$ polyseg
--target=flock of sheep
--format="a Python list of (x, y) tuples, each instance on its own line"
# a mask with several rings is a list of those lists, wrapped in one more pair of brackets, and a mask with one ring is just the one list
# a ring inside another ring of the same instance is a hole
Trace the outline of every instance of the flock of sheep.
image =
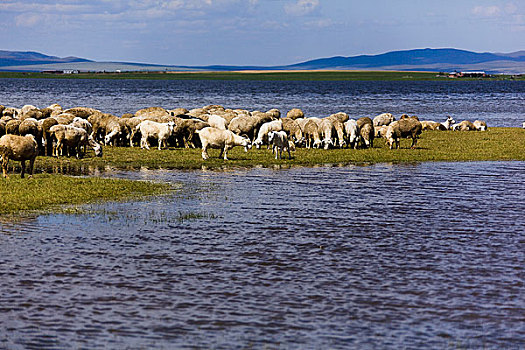
[(64, 110), (58, 103), (41, 109), (29, 104), (19, 108), (0, 106), (0, 152), (4, 178), (7, 174), (7, 166), (9, 159), (21, 161), (23, 178), (25, 171), (25, 160), (30, 161), (29, 174), (33, 173), (33, 165), (37, 154), (49, 156), (82, 156), (88, 147), (93, 149), (96, 156), (102, 156), (102, 145), (149, 148), (151, 141), (155, 141), (159, 150), (165, 147), (202, 147), (202, 159), (208, 159), (208, 148), (217, 148), (221, 150), (219, 157), (227, 158), (227, 151), (235, 146), (243, 146), (247, 152), (250, 147), (271, 146), (276, 158), (281, 158), (282, 152), (287, 152), (290, 159), (294, 147), (318, 148), (349, 147), (355, 149), (373, 147), (374, 138), (383, 137), (391, 149), (399, 146), (399, 138), (411, 138), (413, 148), (422, 130), (486, 130), (486, 123), (481, 121), (464, 121), (457, 123), (450, 117), (443, 123), (432, 121), (419, 121), (418, 117), (401, 116), (397, 121), (391, 113), (383, 113), (373, 118), (365, 117), (354, 120), (341, 111), (324, 118), (306, 117), (300, 109), (293, 108), (282, 118), (279, 109), (271, 109), (266, 112), (231, 109), (218, 105), (211, 105), (190, 110), (183, 108), (169, 110), (159, 107), (142, 108), (133, 114), (125, 114), (120, 117), (84, 106)]

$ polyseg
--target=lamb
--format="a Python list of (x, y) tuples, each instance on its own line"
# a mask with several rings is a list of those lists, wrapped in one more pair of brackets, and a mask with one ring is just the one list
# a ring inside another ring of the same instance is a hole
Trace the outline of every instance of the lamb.
[(411, 137), (412, 141), (411, 148), (415, 148), (416, 143), (418, 138), (421, 133), (422, 129), (422, 125), (419, 121), (414, 118), (408, 118), (393, 122), (389, 125), (385, 137), (390, 149), (392, 149), (395, 143), (395, 148), (399, 148), (399, 142), (401, 137), (405, 138)]
[(287, 150), (289, 155), (289, 159), (291, 159), (290, 147), (287, 134), (285, 131), (270, 131), (268, 134), (268, 141), (272, 146), (272, 152), (275, 153), (275, 159), (281, 159), (283, 150)]
[(352, 119), (351, 119), (344, 123), (345, 131), (347, 138), (347, 144), (351, 146), (350, 147), (355, 149), (358, 145), (359, 131), (356, 120)]
[(254, 143), (258, 149), (263, 143), (267, 141), (267, 138), (268, 132), (273, 131), (281, 131), (283, 127), (282, 120), (278, 119), (280, 120), (276, 120), (269, 122), (265, 123), (261, 126), (259, 130), (257, 139), (254, 142)]
[(149, 149), (148, 138), (152, 137), (158, 139), (158, 150), (162, 150), (161, 149), (164, 143), (167, 148), (167, 139), (172, 135), (175, 125), (173, 121), (166, 123), (160, 123), (148, 120), (144, 120), (135, 128), (140, 131), (142, 135), (141, 142), (141, 148)]
[(376, 127), (386, 125), (386, 126), (395, 121), (395, 117), (390, 113), (383, 113), (373, 118), (373, 126)]
[(246, 153), (251, 144), (249, 139), (238, 135), (229, 130), (223, 130), (211, 127), (206, 127), (196, 132), (199, 136), (202, 146), (202, 158), (205, 160), (209, 158), (207, 151), (208, 148), (220, 149), (219, 159), (224, 155), (224, 160), (227, 160), (227, 152), (235, 146), (244, 146)]
[(10, 159), (21, 162), (21, 178), (24, 178), (26, 166), (25, 161), (29, 159), (29, 170), (28, 168), (29, 177), (31, 178), (33, 174), (34, 164), (36, 158), (38, 154), (38, 146), (36, 141), (33, 136), (30, 134), (23, 136), (8, 134), (0, 137), (0, 155), (3, 173), (4, 178), (8, 178), (7, 173), (8, 163)]
[(76, 127), (69, 125), (63, 125), (59, 124), (52, 126), (49, 130), (50, 134), (54, 136), (56, 140), (56, 144), (54, 148), (54, 156), (64, 155), (64, 147), (66, 147), (66, 155), (70, 156), (72, 152), (70, 151), (74, 151), (76, 157), (81, 158), (81, 147), (89, 146), (93, 148), (96, 156), (102, 156), (102, 147), (89, 135), (85, 129)]
[(485, 121), (475, 120), (473, 123), (474, 127), (475, 125), (476, 130), (481, 131), (486, 131), (487, 129), (487, 125)]

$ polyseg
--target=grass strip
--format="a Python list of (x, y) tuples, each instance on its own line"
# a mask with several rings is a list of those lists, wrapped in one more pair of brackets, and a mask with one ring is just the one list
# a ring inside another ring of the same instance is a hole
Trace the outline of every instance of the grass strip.
[(33, 211), (44, 212), (50, 210), (54, 212), (62, 210), (57, 206), (91, 203), (101, 201), (108, 201), (127, 200), (145, 196), (159, 195), (167, 192), (171, 188), (169, 184), (156, 183), (145, 181), (135, 181), (123, 179), (115, 179), (96, 177), (79, 177), (51, 174), (37, 174), (30, 178), (23, 179), (14, 174), (7, 179), (0, 178), (0, 214), (7, 214), (25, 211)]

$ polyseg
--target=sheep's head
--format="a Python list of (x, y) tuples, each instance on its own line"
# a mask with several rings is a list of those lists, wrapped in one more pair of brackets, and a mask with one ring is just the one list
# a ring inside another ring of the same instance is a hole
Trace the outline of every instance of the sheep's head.
[(243, 137), (242, 145), (244, 148), (245, 152), (248, 152), (249, 148), (250, 150), (252, 146), (250, 139)]
[(275, 132), (274, 131), (270, 131), (268, 134), (268, 142), (271, 144), (272, 143), (275, 136)]
[(316, 148), (320, 148), (320, 147), (322, 143), (322, 141), (320, 140), (314, 140), (313, 147)]
[[(324, 145), (324, 149), (329, 149), (329, 147), (333, 146), (333, 141), (330, 139), (324, 139), (323, 141)], [(315, 143), (314, 144), (315, 146)]]
[(168, 127), (169, 133), (172, 134), (175, 128), (175, 123), (174, 121), (170, 121), (167, 123)]

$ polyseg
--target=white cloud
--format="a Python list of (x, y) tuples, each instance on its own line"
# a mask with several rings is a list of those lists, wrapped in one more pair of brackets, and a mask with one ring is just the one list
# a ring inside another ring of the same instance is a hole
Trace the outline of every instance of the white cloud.
[(477, 16), (482, 17), (488, 18), (493, 17), (498, 17), (501, 13), (502, 12), (499, 6), (476, 6), (472, 9), (472, 13)]
[(33, 27), (37, 25), (40, 21), (42, 18), (42, 16), (35, 14), (22, 14), (24, 15), (19, 15), (15, 17), (15, 23), (17, 27)]
[(319, 5), (319, 0), (298, 0), (294, 3), (289, 3), (284, 6), (284, 9), (287, 14), (295, 16), (303, 16), (315, 10)]

